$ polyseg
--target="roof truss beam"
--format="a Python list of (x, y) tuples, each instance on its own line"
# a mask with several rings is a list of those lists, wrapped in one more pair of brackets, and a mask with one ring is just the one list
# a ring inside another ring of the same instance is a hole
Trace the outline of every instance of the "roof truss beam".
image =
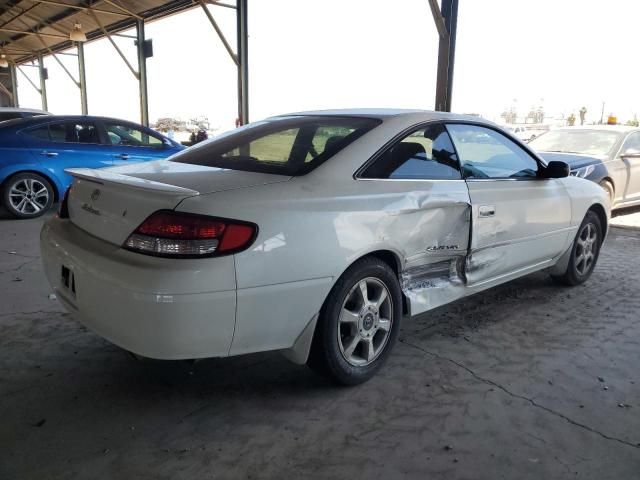
[(218, 25), (210, 11), (207, 7), (207, 3), (203, 0), (198, 0), (199, 3), (217, 34), (231, 58), (235, 65), (239, 67), (239, 62), (238, 57), (231, 47), (219, 26)]
[(117, 16), (122, 17), (131, 17), (130, 13), (117, 12), (101, 9), (91, 6), (91, 7), (80, 5), (74, 5), (52, 0), (36, 0), (40, 4), (46, 4), (56, 6), (64, 7), (74, 9), (85, 12), (92, 10), (97, 13)]
[(434, 20), (438, 33), (441, 38), (446, 38), (449, 34), (446, 25), (445, 20), (441, 12), (440, 7), (438, 4), (438, 0), (429, 0), (429, 3)]
[(24, 35), (36, 35), (34, 36), (40, 35), (46, 37), (59, 39), (68, 40), (68, 36), (63, 35), (59, 34), (53, 34), (45, 33), (38, 31), (23, 31), (4, 27), (0, 27), (0, 32), (3, 32)]

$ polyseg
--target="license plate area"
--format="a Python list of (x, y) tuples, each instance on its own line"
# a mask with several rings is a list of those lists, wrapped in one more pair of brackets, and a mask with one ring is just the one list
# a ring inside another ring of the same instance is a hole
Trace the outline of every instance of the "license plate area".
[(68, 293), (75, 297), (76, 293), (76, 286), (75, 277), (73, 271), (62, 264), (61, 269), (61, 287)]

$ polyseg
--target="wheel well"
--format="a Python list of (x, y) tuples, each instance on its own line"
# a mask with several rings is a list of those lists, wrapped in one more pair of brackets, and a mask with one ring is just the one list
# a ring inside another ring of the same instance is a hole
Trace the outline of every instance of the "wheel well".
[[(380, 250), (371, 252), (363, 257), (373, 257), (378, 259), (382, 261), (392, 268), (398, 279), (400, 281), (401, 264), (400, 260), (397, 255), (393, 252), (388, 250)], [(405, 295), (401, 289), (403, 304), (403, 314), (410, 314), (410, 304), (408, 299)]]
[(613, 180), (609, 177), (605, 177), (600, 181), (601, 183), (606, 181), (607, 182), (611, 185), (615, 193), (615, 186)]
[(603, 236), (606, 235), (608, 229), (607, 218), (606, 212), (603, 206), (599, 204), (593, 204), (589, 209), (589, 211), (593, 211), (598, 217), (600, 221), (603, 228)]
[(46, 179), (51, 185), (53, 190), (54, 196), (54, 203), (59, 200), (59, 194), (56, 183), (52, 179), (50, 176), (42, 172), (33, 170), (22, 170), (13, 173), (5, 179), (2, 183), (2, 188), (4, 188), (4, 185), (12, 178), (17, 175), (27, 173), (33, 173), (38, 175)]

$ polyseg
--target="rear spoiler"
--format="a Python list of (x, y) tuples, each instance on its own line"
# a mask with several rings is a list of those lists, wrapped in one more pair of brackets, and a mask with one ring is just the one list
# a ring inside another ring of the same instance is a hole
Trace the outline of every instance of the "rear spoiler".
[(116, 184), (143, 190), (150, 190), (163, 193), (170, 195), (189, 196), (199, 195), (199, 192), (194, 190), (177, 186), (135, 177), (96, 169), (82, 168), (64, 169), (64, 171), (75, 178), (80, 179), (99, 184)]

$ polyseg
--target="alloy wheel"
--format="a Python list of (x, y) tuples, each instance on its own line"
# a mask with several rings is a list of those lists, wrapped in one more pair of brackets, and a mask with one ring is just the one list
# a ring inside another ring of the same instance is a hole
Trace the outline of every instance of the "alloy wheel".
[(340, 350), (345, 360), (350, 364), (356, 366), (363, 366), (371, 364), (384, 350), (390, 335), (393, 319), (393, 308), (392, 299), (388, 288), (382, 281), (373, 277), (368, 277), (361, 280), (352, 287), (345, 300), (340, 311), (340, 317), (338, 321), (338, 342)]
[(30, 178), (22, 178), (10, 186), (9, 195), (9, 200), (13, 208), (18, 212), (28, 215), (36, 214), (43, 210), (48, 205), (49, 199), (49, 192), (47, 188), (43, 183), (36, 179)]
[(596, 227), (591, 223), (586, 223), (581, 230), (576, 241), (576, 245), (574, 263), (577, 273), (582, 276), (588, 273), (592, 267), (598, 246), (597, 242), (598, 236)]

